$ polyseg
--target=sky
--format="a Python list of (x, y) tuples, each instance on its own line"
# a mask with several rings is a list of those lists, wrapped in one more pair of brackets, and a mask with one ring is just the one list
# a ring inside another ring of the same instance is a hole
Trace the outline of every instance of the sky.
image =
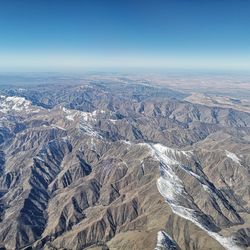
[(130, 0), (16, 0), (0, 0), (0, 70), (54, 71), (63, 70), (77, 70), (107, 68), (164, 68), (203, 69), (221, 69), (250, 70), (250, 1), (246, 0)]

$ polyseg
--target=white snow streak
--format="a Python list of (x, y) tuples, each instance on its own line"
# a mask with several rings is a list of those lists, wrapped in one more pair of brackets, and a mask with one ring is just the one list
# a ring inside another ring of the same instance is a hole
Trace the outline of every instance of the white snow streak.
[(168, 249), (177, 249), (175, 241), (165, 232), (163, 231), (159, 231), (157, 234), (157, 244), (155, 248), (155, 250)]
[[(189, 207), (192, 202), (189, 198), (185, 190), (182, 182), (172, 169), (174, 167), (178, 167), (178, 166), (182, 168), (181, 163), (177, 161), (175, 156), (183, 154), (187, 156), (189, 153), (182, 151), (178, 151), (164, 146), (159, 144), (154, 145), (150, 145), (152, 153), (162, 164), (160, 168), (161, 172), (161, 176), (157, 179), (157, 186), (159, 191), (171, 208), (174, 213), (192, 222), (205, 231), (213, 238), (219, 242), (225, 249), (232, 250), (241, 250), (242, 248), (236, 245), (231, 237), (224, 237), (217, 233), (209, 230), (202, 225), (195, 214), (195, 210), (193, 208)], [(196, 174), (191, 171), (189, 173), (198, 178), (197, 174)], [(182, 202), (184, 198), (187, 202), (186, 203)], [(179, 203), (189, 204), (184, 206)], [(209, 187), (205, 187), (206, 190)]]
[(232, 160), (236, 163), (240, 165), (241, 165), (240, 161), (241, 161), (237, 156), (237, 155), (233, 153), (226, 150), (225, 149), (226, 155), (226, 156)]

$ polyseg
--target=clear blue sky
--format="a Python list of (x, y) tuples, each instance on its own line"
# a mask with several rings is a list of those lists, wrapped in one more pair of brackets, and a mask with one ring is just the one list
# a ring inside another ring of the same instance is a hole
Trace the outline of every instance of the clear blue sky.
[(250, 69), (250, 1), (246, 0), (151, 0), (49, 0), (0, 0), (0, 70), (9, 69), (54, 70), (70, 68), (74, 69), (106, 67), (146, 67), (201, 68)]

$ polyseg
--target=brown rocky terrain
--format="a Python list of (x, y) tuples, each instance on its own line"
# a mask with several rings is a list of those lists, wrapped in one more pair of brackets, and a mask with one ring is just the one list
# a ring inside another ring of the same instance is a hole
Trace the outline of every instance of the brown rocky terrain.
[(249, 245), (249, 214), (250, 210), (249, 187), (250, 143), (250, 114), (237, 109), (191, 103), (183, 100), (187, 95), (161, 87), (155, 87), (145, 84), (96, 82), (76, 85), (50, 85), (30, 86), (25, 88), (13, 87), (1, 89), (0, 106), (0, 240), (2, 249), (175, 249), (197, 250), (202, 249), (246, 249)]

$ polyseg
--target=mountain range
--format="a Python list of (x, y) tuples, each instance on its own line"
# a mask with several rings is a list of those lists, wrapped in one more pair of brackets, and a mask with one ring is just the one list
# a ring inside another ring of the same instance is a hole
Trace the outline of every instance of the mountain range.
[(237, 107), (227, 103), (221, 104), (224, 99), (217, 103), (200, 95), (194, 101), (194, 95), (147, 83), (95, 80), (71, 84), (41, 84), (14, 86), (1, 86), (0, 94), (0, 249), (48, 249), (137, 250), (168, 250), (173, 249), (196, 250), (221, 249), (234, 250), (250, 248), (250, 185), (250, 112), (237, 101)]

